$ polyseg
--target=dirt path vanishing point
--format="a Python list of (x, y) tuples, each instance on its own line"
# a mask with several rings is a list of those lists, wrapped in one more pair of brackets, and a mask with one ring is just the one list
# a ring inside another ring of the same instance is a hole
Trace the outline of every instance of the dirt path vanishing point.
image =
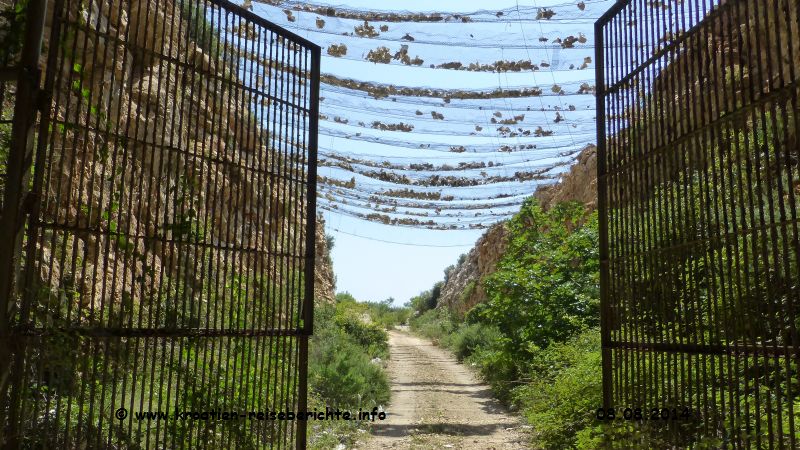
[(376, 421), (372, 429), (372, 436), (355, 447), (361, 449), (521, 449), (527, 448), (528, 440), (518, 419), (506, 411), (493, 396), (488, 386), (480, 383), (467, 367), (458, 363), (451, 354), (428, 341), (403, 331), (389, 331), (390, 357), (388, 372), (391, 381), (392, 401), (386, 408), (387, 418), (380, 422)]

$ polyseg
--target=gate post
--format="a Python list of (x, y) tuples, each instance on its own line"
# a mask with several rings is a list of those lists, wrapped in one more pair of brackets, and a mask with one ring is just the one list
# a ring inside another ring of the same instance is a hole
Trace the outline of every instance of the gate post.
[[(298, 410), (300, 414), (306, 414), (308, 407), (307, 403), (308, 391), (308, 346), (310, 337), (313, 333), (313, 322), (316, 243), (316, 201), (318, 134), (321, 48), (316, 46), (311, 52), (310, 94), (309, 107), (309, 140), (307, 152), (308, 171), (307, 175), (306, 236), (306, 249), (304, 273), (305, 289), (302, 310), (303, 327), (299, 336), (299, 374), (298, 378), (299, 392)], [(305, 450), (307, 446), (307, 425), (308, 419), (306, 415), (306, 419), (298, 421), (298, 427), (296, 445), (296, 450)]]
[(608, 295), (609, 266), (608, 219), (606, 165), (605, 95), (603, 21), (599, 20), (595, 25), (595, 55), (596, 77), (596, 102), (597, 152), (597, 178), (599, 221), (599, 237), (600, 247), (599, 251), (600, 267), (601, 345), (602, 369), (602, 388), (603, 408), (607, 409), (611, 407), (611, 364), (610, 331), (610, 311)]
[[(17, 73), (17, 89), (13, 114), (9, 154), (6, 167), (7, 179), (4, 195), (3, 209), (0, 214), (0, 359), (3, 363), (0, 373), (0, 402), (5, 402), (9, 381), (9, 369), (13, 343), (10, 334), (11, 310), (14, 304), (13, 290), (19, 271), (19, 263), (26, 221), (28, 188), (33, 155), (34, 134), (40, 87), (39, 59), (41, 52), (47, 0), (29, 0), (26, 11), (25, 29), (19, 66), (15, 68)], [(0, 441), (4, 447), (16, 448), (16, 437), (14, 416), (15, 400), (11, 398), (8, 435)], [(5, 426), (6, 418), (0, 416), (0, 428)], [(6, 412), (6, 405), (0, 404), (0, 411)], [(19, 393), (12, 392), (13, 397)]]

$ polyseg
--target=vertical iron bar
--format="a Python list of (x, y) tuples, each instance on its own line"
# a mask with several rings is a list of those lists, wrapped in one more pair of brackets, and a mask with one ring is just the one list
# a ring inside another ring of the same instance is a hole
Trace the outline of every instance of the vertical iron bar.
[[(314, 280), (315, 260), (316, 212), (316, 185), (318, 138), (320, 72), (321, 50), (318, 46), (311, 49), (311, 70), (309, 82), (310, 99), (308, 101), (309, 126), (308, 131), (308, 143), (306, 151), (306, 159), (308, 167), (306, 182), (307, 189), (306, 200), (306, 214), (305, 273), (305, 289), (302, 310), (303, 329), (299, 337), (299, 376), (298, 380), (299, 390), (299, 400), (298, 409), (302, 412), (307, 410), (308, 382), (308, 350), (309, 338), (313, 333)], [(304, 450), (307, 445), (307, 421), (301, 419), (298, 423), (297, 450)]]
[[(27, 188), (34, 156), (34, 136), (38, 103), (40, 99), (40, 73), (39, 64), (46, 12), (47, 0), (30, 0), (27, 5), (25, 25), (13, 117), (8, 158), (6, 162), (6, 179), (0, 216), (0, 269), (0, 361), (11, 361), (0, 369), (0, 428), (9, 423), (4, 445), (13, 448), (18, 446), (19, 405), (20, 397), (21, 366), (25, 362), (26, 342), (12, 336), (11, 327), (15, 300), (14, 285), (20, 277), (20, 260), (27, 218), (26, 201), (29, 193)], [(5, 393), (10, 389), (10, 397)]]
[(605, 88), (605, 72), (604, 24), (598, 20), (595, 26), (596, 99), (597, 117), (596, 121), (597, 131), (597, 174), (600, 245), (600, 283), (602, 366), (602, 395), (604, 408), (610, 408), (612, 404), (611, 381), (611, 362), (610, 331), (610, 311), (608, 287), (609, 277), (608, 242), (608, 190), (606, 176), (606, 130), (605, 103), (606, 99)]

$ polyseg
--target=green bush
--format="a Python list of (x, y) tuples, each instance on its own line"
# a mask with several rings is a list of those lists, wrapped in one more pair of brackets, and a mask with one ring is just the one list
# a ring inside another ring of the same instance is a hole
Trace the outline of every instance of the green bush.
[(439, 281), (429, 290), (427, 290), (414, 297), (409, 301), (409, 305), (412, 311), (419, 315), (435, 308), (438, 304), (438, 300), (441, 294), (441, 291), (444, 286), (444, 281)]
[(363, 321), (361, 317), (357, 316), (352, 313), (337, 314), (335, 320), (337, 326), (341, 328), (346, 335), (353, 341), (363, 348), (361, 351), (365, 351), (370, 357), (379, 357), (383, 359), (388, 358), (388, 337), (385, 331), (379, 326), (375, 324)]
[[(338, 308), (328, 305), (319, 305), (315, 317), (315, 332), (310, 342), (309, 375), (311, 390), (331, 407), (348, 408), (371, 407), (388, 403), (390, 390), (388, 380), (381, 366), (372, 362), (373, 355), (369, 353), (379, 346), (386, 343), (385, 332), (372, 325), (360, 325), (346, 317), (339, 314)], [(382, 333), (381, 339), (375, 331)]]
[[(488, 300), (476, 306), (466, 314), (465, 321), (469, 324), (480, 324), (491, 327), (498, 332), (482, 343), (466, 349), (467, 353), (475, 353), (474, 361), (502, 399), (509, 399), (511, 391), (530, 370), (535, 355), (552, 344), (563, 342), (587, 327), (597, 326), (599, 321), (599, 245), (597, 215), (587, 213), (583, 205), (575, 202), (561, 203), (545, 212), (534, 198), (526, 201), (519, 212), (507, 224), (510, 234), (508, 245), (494, 272), (485, 277), (483, 283)], [(440, 329), (446, 336), (455, 330), (444, 327), (435, 328), (424, 314), (417, 327), (423, 335), (440, 340), (445, 337), (435, 333)], [(475, 289), (475, 284), (470, 283), (465, 290), (465, 296)], [(471, 331), (465, 329), (462, 333), (476, 333), (477, 328)], [(455, 342), (466, 339), (466, 334)]]
[(489, 342), (487, 346), (477, 348), (469, 359), (470, 362), (476, 365), (482, 377), (491, 387), (496, 396), (502, 401), (508, 403), (511, 399), (511, 392), (514, 387), (519, 386), (522, 382), (519, 378), (519, 365), (526, 362), (517, 360), (513, 354), (509, 353), (506, 349), (506, 338), (500, 336), (500, 338)]
[(454, 333), (448, 336), (445, 343), (447, 347), (451, 349), (459, 361), (463, 361), (479, 350), (489, 348), (500, 340), (501, 336), (500, 332), (495, 327), (478, 324), (462, 324)]
[(333, 329), (324, 331), (315, 336), (309, 361), (310, 381), (311, 388), (331, 407), (348, 408), (370, 407), (387, 404), (389, 398), (389, 386), (387, 378), (381, 366), (372, 363), (368, 355), (342, 331)]
[(540, 352), (534, 360), (533, 364), (532, 381), (514, 389), (512, 394), (515, 404), (519, 405), (535, 431), (535, 441), (544, 448), (551, 449), (575, 448), (578, 432), (599, 424), (592, 412), (602, 405), (601, 355), (600, 350), (600, 334), (598, 329), (593, 328), (563, 343), (554, 344), (549, 348)]
[(599, 325), (599, 241), (597, 213), (587, 214), (583, 206), (576, 202), (560, 203), (548, 211), (543, 211), (534, 198), (525, 202), (520, 212), (511, 219), (508, 225), (511, 237), (507, 249), (494, 272), (484, 280), (488, 299), (487, 306), (478, 314), (481, 322), (495, 325), (509, 337), (507, 350), (521, 361), (529, 360), (536, 348), (545, 348), (553, 342), (562, 342), (585, 327)]
[[(537, 352), (531, 362), (530, 380), (512, 390), (512, 402), (519, 407), (534, 430), (533, 440), (537, 446), (546, 449), (558, 449), (573, 448), (590, 450), (600, 448), (682, 448), (719, 448), (721, 441), (700, 438), (699, 429), (700, 423), (695, 421), (677, 422), (672, 425), (680, 427), (680, 432), (674, 436), (665, 432), (666, 421), (617, 421), (609, 423), (597, 421), (595, 412), (602, 404), (602, 389), (600, 333), (598, 328), (591, 328), (562, 343), (557, 343), (544, 350)], [(676, 404), (667, 398), (661, 400), (663, 405)]]
[(390, 298), (380, 302), (367, 302), (367, 312), (374, 323), (385, 329), (392, 329), (407, 322), (411, 312), (410, 308), (406, 307), (396, 307), (392, 306), (394, 300)]
[(478, 284), (476, 280), (470, 280), (462, 291), (460, 295), (460, 300), (462, 304), (466, 302), (475, 292), (477, 288)]
[(447, 337), (455, 331), (458, 325), (448, 311), (444, 310), (435, 309), (429, 310), (420, 315), (409, 320), (410, 329), (415, 332), (433, 341), (435, 345), (446, 344)]
[(337, 303), (335, 307), (334, 321), (336, 326), (346, 333), (353, 341), (360, 345), (367, 354), (372, 357), (379, 357), (383, 359), (388, 358), (388, 336), (382, 327), (372, 322), (368, 304), (358, 302), (348, 293), (341, 293), (337, 295)]

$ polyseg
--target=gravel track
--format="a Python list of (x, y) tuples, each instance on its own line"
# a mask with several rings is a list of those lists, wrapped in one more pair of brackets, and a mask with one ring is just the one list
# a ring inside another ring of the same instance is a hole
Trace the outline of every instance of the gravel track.
[(488, 386), (482, 384), (468, 368), (456, 361), (452, 354), (434, 345), (429, 341), (412, 335), (404, 331), (394, 330), (389, 332), (390, 358), (387, 371), (390, 376), (392, 396), (391, 404), (386, 407), (387, 417), (385, 421), (376, 421), (371, 431), (372, 436), (356, 447), (360, 449), (440, 449), (444, 448), (465, 449), (527, 449), (528, 439), (518, 418), (503, 408), (493, 396)]

